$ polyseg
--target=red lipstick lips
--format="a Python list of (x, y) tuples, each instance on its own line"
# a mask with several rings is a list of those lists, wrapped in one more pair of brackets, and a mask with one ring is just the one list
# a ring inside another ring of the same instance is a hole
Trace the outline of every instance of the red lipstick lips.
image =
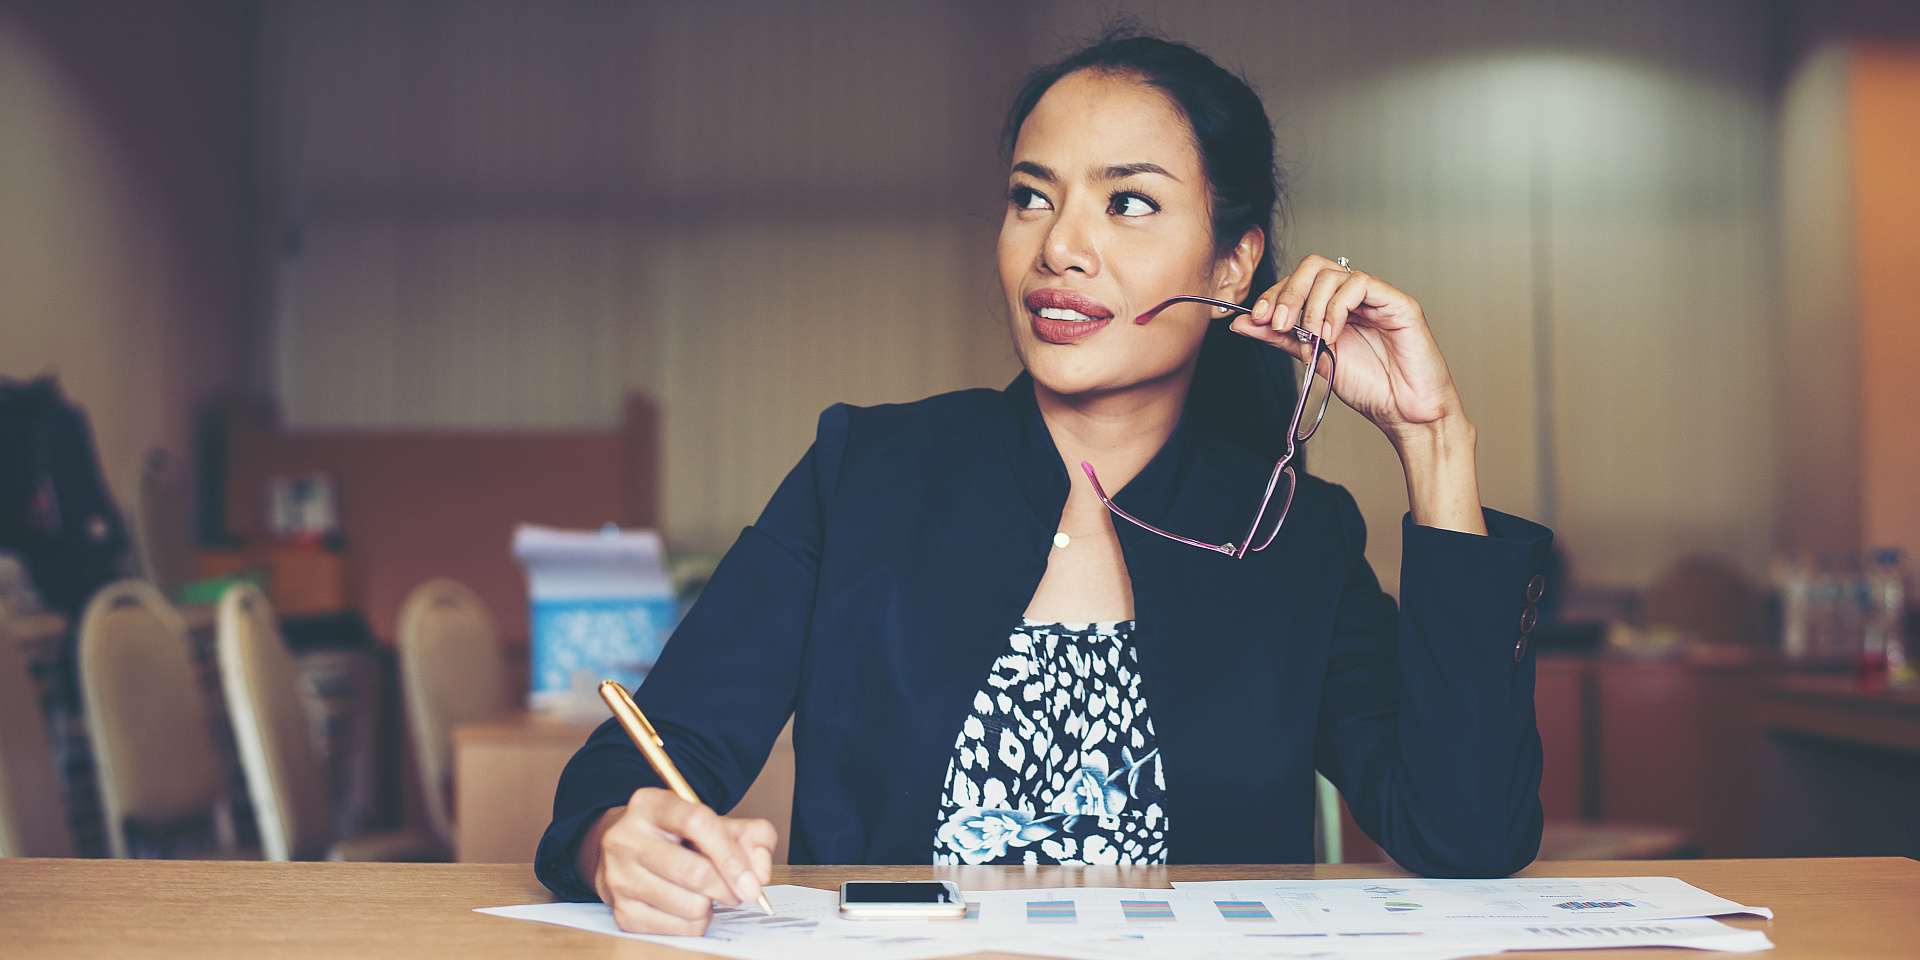
[[(1029, 293), (1024, 300), (1035, 335), (1044, 341), (1055, 344), (1068, 344), (1085, 338), (1105, 328), (1113, 317), (1113, 312), (1094, 300), (1078, 293), (1055, 288), (1046, 288)], [(1041, 316), (1042, 311), (1053, 313), (1065, 311), (1089, 318), (1084, 319)]]

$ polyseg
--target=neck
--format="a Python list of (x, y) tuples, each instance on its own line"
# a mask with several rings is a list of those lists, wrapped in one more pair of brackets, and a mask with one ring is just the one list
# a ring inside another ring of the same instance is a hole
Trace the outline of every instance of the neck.
[(1070, 501), (1097, 497), (1079, 464), (1085, 460), (1097, 469), (1101, 483), (1110, 496), (1115, 495), (1139, 473), (1168, 440), (1182, 415), (1193, 371), (1191, 365), (1168, 377), (1119, 390), (1077, 395), (1063, 395), (1050, 390), (1035, 380), (1034, 387), (1039, 410), (1067, 469), (1071, 485)]

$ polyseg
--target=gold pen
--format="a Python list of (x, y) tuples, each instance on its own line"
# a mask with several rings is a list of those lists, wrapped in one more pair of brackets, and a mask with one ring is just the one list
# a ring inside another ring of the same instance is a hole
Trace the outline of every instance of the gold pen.
[[(676, 767), (664, 748), (664, 742), (621, 684), (613, 680), (604, 680), (599, 688), (600, 695), (625, 731), (656, 773), (679, 798), (696, 804), (703, 803)], [(768, 916), (774, 913), (763, 891), (758, 898), (758, 905)]]

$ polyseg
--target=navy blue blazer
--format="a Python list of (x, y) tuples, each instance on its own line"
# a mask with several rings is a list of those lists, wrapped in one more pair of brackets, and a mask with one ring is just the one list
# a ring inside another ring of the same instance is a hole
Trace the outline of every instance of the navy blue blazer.
[[(716, 810), (729, 811), (751, 785), (790, 715), (796, 764), (790, 862), (829, 864), (930, 863), (943, 779), (970, 702), (1022, 616), (1044, 572), (1070, 482), (1024, 374), (1005, 391), (967, 390), (902, 405), (826, 409), (814, 444), (728, 553), (636, 696), (694, 790)], [(1533, 709), (1534, 665), (1521, 640), (1529, 581), (1544, 569), (1552, 534), (1542, 526), (1487, 510), (1488, 538), (1403, 523), (1402, 610), (1382, 591), (1364, 556), (1365, 528), (1353, 498), (1339, 486), (1303, 476), (1290, 514), (1270, 548), (1237, 561), (1116, 523), (1134, 594), (1138, 664), (1164, 764), (1172, 862), (1311, 863), (1315, 768), (1339, 786), (1360, 826), (1405, 868), (1430, 876), (1504, 876), (1532, 862), (1541, 835), (1540, 750)], [(1273, 464), (1188, 419), (1115, 501), (1142, 520), (1196, 538), (1226, 543), (1242, 535)], [(580, 837), (591, 821), (641, 787), (661, 784), (612, 720), (597, 730), (566, 767), (536, 859), (537, 876), (562, 898), (596, 899), (571, 865)]]

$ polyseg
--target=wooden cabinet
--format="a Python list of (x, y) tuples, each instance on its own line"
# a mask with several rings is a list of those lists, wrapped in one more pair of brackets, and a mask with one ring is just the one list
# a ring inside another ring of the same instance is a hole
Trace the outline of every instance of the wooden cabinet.
[(1543, 747), (1543, 766), (1540, 796), (1546, 818), (1558, 820), (1579, 820), (1597, 812), (1589, 809), (1595, 805), (1587, 796), (1588, 773), (1587, 727), (1593, 677), (1586, 657), (1540, 656), (1536, 663), (1535, 715)]
[(554, 794), (561, 771), (597, 725), (592, 722), (570, 723), (520, 711), (479, 723), (455, 725), (452, 734), (454, 753), (455, 859), (460, 862), (531, 863), (540, 837), (551, 818)]
[(1599, 817), (1680, 827), (1696, 838), (1701, 856), (1716, 858), (1751, 856), (1753, 847), (1754, 697), (1762, 683), (1776, 672), (1773, 668), (1700, 666), (1679, 662), (1636, 662), (1596, 660), (1596, 670)]
[(1760, 690), (1755, 708), (1758, 722), (1755, 856), (1842, 856), (1887, 855), (1920, 857), (1920, 691), (1865, 691), (1847, 677), (1782, 677)]
[[(530, 862), (542, 834), (550, 821), (555, 789), (564, 766), (597, 726), (594, 721), (569, 722), (519, 710), (484, 722), (458, 725), (453, 729), (455, 792), (455, 857), (460, 862)], [(731, 815), (772, 820), (782, 839), (774, 854), (776, 864), (785, 864), (793, 785), (793, 752), (790, 725), (782, 733), (758, 779)]]
[(1549, 821), (1584, 821), (1671, 827), (1693, 838), (1702, 857), (1749, 857), (1753, 848), (1755, 694), (1777, 669), (1750, 665), (1720, 666), (1582, 656), (1542, 656), (1537, 663), (1536, 710), (1544, 754), (1541, 800)]

